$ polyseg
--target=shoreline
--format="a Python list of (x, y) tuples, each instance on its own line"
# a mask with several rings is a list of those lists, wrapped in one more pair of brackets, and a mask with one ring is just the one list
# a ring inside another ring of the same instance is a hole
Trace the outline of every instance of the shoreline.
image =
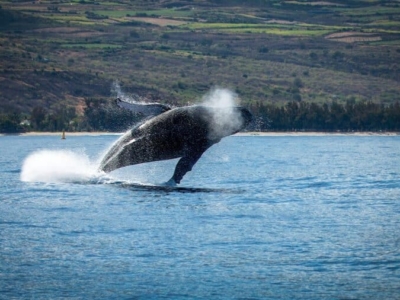
[[(63, 132), (39, 132), (33, 131), (31, 132), (18, 133), (8, 134), (0, 133), (0, 136), (58, 136), (62, 136)], [(65, 133), (66, 137), (71, 136), (92, 136), (111, 135), (121, 135), (124, 133), (112, 132), (71, 132), (65, 131)]]
[[(268, 137), (291, 136), (400, 136), (400, 132), (240, 132), (233, 135), (234, 136), (264, 136)], [(0, 137), (3, 136), (27, 136), (25, 137), (34, 136), (58, 136), (61, 138), (63, 132), (28, 132), (24, 133), (7, 134), (0, 133)], [(124, 134), (123, 132), (117, 133), (119, 132), (65, 132), (66, 137), (71, 136), (94, 136), (113, 135), (115, 136)]]
[(294, 132), (241, 132), (234, 135), (237, 136), (278, 136), (333, 136), (400, 136), (400, 132), (344, 132), (298, 132), (292, 131)]

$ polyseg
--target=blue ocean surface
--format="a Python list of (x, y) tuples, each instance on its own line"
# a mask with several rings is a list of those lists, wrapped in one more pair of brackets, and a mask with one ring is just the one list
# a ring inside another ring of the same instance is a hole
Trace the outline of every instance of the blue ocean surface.
[(118, 136), (112, 135), (88, 136), (67, 136), (66, 141), (54, 136), (0, 136), (0, 299), (400, 299), (400, 136), (235, 136), (226, 138), (208, 150), (177, 188), (160, 186), (172, 176), (176, 160), (146, 164), (124, 168), (107, 175), (96, 172), (99, 159)]

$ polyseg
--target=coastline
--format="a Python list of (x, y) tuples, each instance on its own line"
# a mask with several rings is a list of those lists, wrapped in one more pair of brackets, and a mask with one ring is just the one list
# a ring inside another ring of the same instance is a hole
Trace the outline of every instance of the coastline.
[[(234, 136), (264, 136), (268, 137), (291, 136), (400, 136), (400, 132), (299, 132), (240, 132), (233, 135)], [(25, 132), (27, 133), (5, 134), (0, 132), (0, 137), (3, 136), (58, 136), (61, 138), (63, 132)], [(66, 137), (71, 136), (94, 136), (113, 135), (115, 136), (124, 134), (123, 132), (117, 133), (119, 132), (65, 132)]]
[(283, 136), (317, 136), (315, 137), (322, 136), (400, 136), (400, 132), (300, 132), (294, 131), (292, 132), (240, 132), (234, 135), (237, 136), (268, 136), (274, 137)]
[[(24, 133), (18, 133), (8, 134), (0, 133), (0, 136), (57, 136), (61, 137), (63, 133), (61, 132), (26, 132)], [(111, 135), (121, 135), (124, 133), (110, 132), (69, 132), (65, 132), (66, 137), (71, 136), (92, 136)]]

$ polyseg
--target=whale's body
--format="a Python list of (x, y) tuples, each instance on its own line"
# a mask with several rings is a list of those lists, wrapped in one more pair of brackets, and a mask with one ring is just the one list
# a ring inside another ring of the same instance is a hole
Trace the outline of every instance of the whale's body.
[(231, 135), (243, 129), (252, 119), (251, 113), (246, 109), (242, 107), (237, 107), (219, 108), (203, 106), (189, 106), (172, 109), (162, 113), (127, 131), (110, 149), (101, 162), (100, 169), (106, 172), (110, 172), (116, 169), (131, 165), (155, 161), (165, 160), (177, 158), (181, 158), (178, 162), (170, 182), (179, 183), (185, 174), (192, 169), (193, 166), (205, 151), (214, 144), (218, 143), (223, 137)]

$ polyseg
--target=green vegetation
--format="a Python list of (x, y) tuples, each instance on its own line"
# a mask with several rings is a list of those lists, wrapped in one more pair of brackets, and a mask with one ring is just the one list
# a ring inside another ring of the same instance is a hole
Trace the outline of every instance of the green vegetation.
[(348, 101), (344, 104), (334, 102), (328, 105), (327, 103), (320, 105), (315, 103), (299, 102), (291, 101), (280, 107), (273, 105), (260, 103), (253, 106), (251, 111), (256, 112), (258, 122), (254, 125), (256, 130), (267, 131), (313, 131), (336, 132), (373, 131), (400, 131), (400, 103), (391, 104), (387, 106), (371, 102), (362, 102)]
[(96, 10), (95, 12), (96, 14), (105, 15), (109, 17), (116, 18), (122, 18), (127, 16), (150, 17), (169, 17), (176, 18), (189, 17), (192, 15), (192, 11), (185, 11), (173, 9), (159, 9), (157, 10)]
[[(86, 0), (25, 2), (0, 0), (0, 131), (45, 130), (106, 130), (116, 130), (123, 125), (110, 126), (107, 120), (99, 124), (98, 115), (106, 118), (109, 100), (114, 96), (111, 91), (112, 82), (118, 79), (125, 93), (135, 93), (151, 101), (158, 101), (173, 105), (184, 105), (197, 102), (209, 89), (217, 86), (230, 88), (239, 94), (242, 104), (253, 108), (263, 118), (273, 119), (255, 107), (272, 107), (281, 108), (294, 101), (299, 105), (314, 105), (331, 108), (336, 103), (345, 108), (349, 100), (359, 103), (372, 103), (387, 114), (400, 99), (399, 69), (400, 53), (400, 7), (397, 1), (339, 1), (334, 2), (258, 0), (248, 1), (206, 0), (194, 1), (129, 1), (125, 0), (100, 2)], [(45, 109), (45, 118), (39, 127), (32, 119), (33, 110)], [(100, 105), (91, 107), (98, 112), (90, 114), (88, 99), (98, 99)], [(283, 128), (270, 127), (276, 130), (287, 130), (291, 126)], [(124, 121), (135, 116), (120, 116)], [(333, 130), (326, 127), (319, 127), (315, 130)], [(377, 130), (385, 130), (383, 126), (373, 126)], [(347, 127), (342, 130), (353, 130), (356, 126)], [(74, 110), (66, 118), (64, 112)], [(366, 125), (357, 130), (368, 130)]]

